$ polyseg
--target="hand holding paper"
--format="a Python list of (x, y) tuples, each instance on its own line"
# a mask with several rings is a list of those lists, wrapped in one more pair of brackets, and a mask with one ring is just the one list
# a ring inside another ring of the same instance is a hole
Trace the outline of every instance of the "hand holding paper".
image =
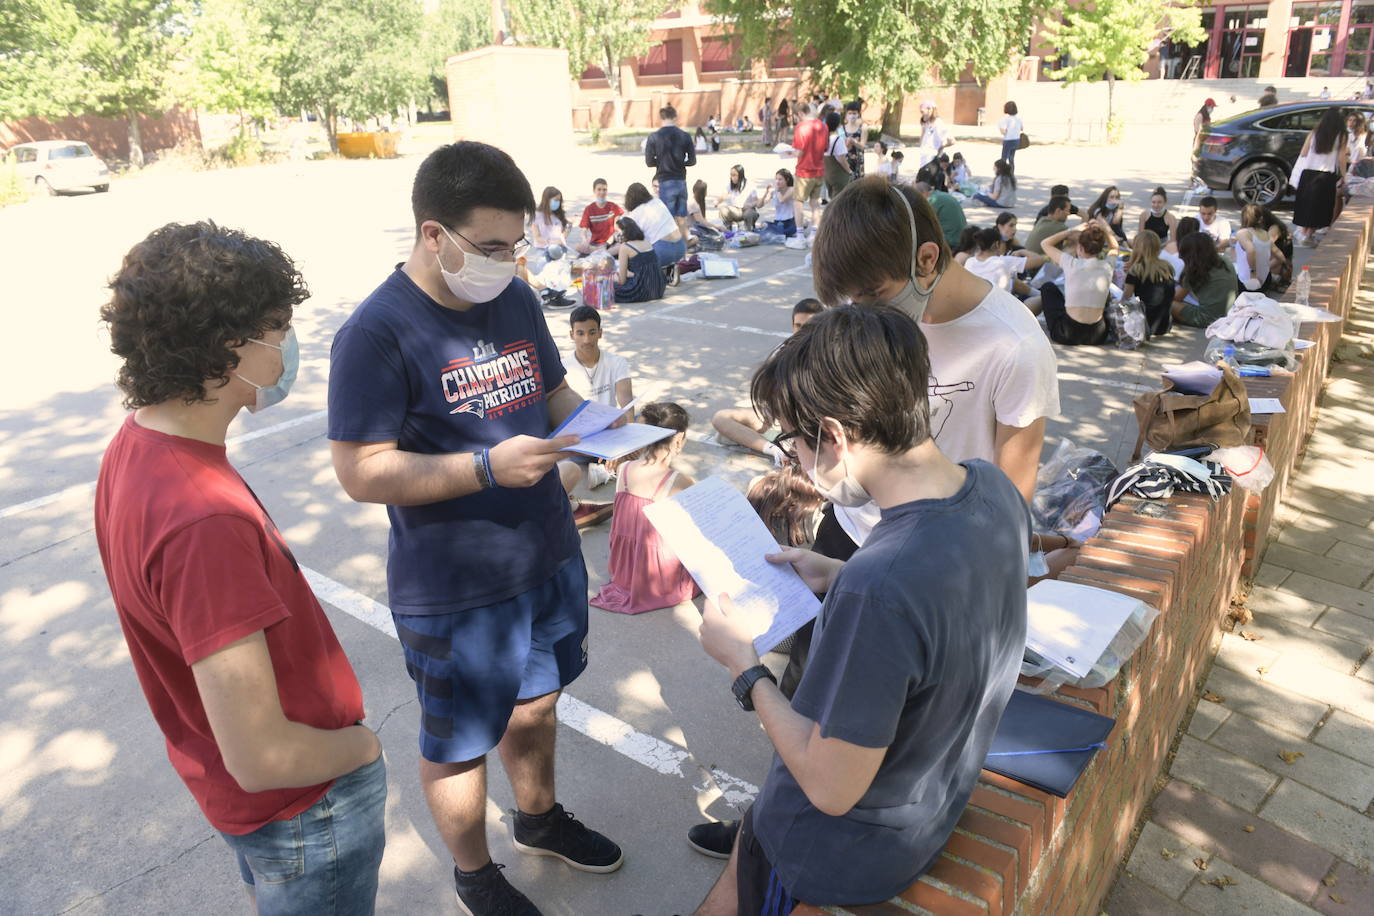
[(736, 677), (759, 663), (759, 655), (753, 644), (753, 635), (747, 622), (728, 594), (722, 593), (713, 601), (708, 599), (703, 611), (703, 618), (698, 635), (704, 649), (714, 659), (729, 670)]
[(631, 410), (638, 399), (622, 407), (612, 407), (596, 402), (584, 401), (549, 437), (577, 434), (582, 440), (567, 450), (606, 460), (618, 458), (673, 435), (675, 430), (645, 424), (625, 423), (626, 412)]

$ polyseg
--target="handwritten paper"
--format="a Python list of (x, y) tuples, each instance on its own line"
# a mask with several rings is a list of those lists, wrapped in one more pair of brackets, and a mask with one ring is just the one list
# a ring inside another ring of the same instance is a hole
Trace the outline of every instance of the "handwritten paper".
[(719, 477), (710, 477), (675, 495), (645, 508), (644, 513), (708, 598), (727, 593), (736, 604), (736, 613), (747, 619), (756, 650), (762, 655), (817, 615), (821, 604), (790, 565), (769, 564), (764, 555), (777, 552), (778, 545), (745, 497)]
[(586, 399), (550, 434), (549, 438), (573, 434), (583, 437), (591, 436), (607, 428), (628, 411), (632, 410), (638, 399), (634, 399), (624, 407), (614, 407)]
[(1043, 579), (1028, 590), (1027, 647), (1048, 661), (1079, 678), (1087, 675), (1137, 606), (1139, 600), (1123, 594), (1080, 584)]
[(1274, 414), (1287, 413), (1279, 398), (1261, 398), (1251, 397), (1249, 400), (1249, 410), (1252, 415), (1261, 414)]
[(569, 447), (567, 451), (580, 453), (605, 460), (613, 460), (624, 456), (676, 434), (677, 430), (641, 423), (628, 423), (620, 428), (607, 429), (585, 436), (575, 445)]

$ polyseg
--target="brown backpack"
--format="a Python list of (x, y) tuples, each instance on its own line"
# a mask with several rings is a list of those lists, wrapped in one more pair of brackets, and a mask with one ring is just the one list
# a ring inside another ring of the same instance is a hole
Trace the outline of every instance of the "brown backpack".
[(1194, 395), (1178, 392), (1167, 378), (1163, 390), (1139, 395), (1133, 401), (1140, 432), (1131, 460), (1140, 459), (1143, 442), (1159, 452), (1208, 445), (1227, 447), (1244, 445), (1250, 428), (1250, 417), (1248, 393), (1239, 377), (1231, 367), (1222, 364), (1223, 375), (1210, 395)]

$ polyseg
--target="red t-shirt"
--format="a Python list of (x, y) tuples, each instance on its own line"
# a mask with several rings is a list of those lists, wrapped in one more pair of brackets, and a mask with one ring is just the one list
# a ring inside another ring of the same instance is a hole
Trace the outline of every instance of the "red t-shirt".
[(609, 201), (602, 203), (594, 201), (585, 208), (581, 217), (580, 226), (591, 231), (591, 245), (602, 245), (607, 243), (614, 233), (616, 219), (625, 212), (619, 205)]
[(238, 836), (308, 809), (325, 794), (331, 784), (246, 793), (227, 772), (207, 719), (190, 666), (255, 631), (264, 630), (286, 719), (322, 729), (337, 729), (354, 724), (364, 716), (360, 685), (333, 631), (282, 536), (245, 482), (227, 461), (226, 448), (139, 427), (131, 413), (102, 459), (95, 500), (95, 530), (104, 567), (136, 673), (152, 712), (164, 734), (169, 759), (214, 828)]
[(798, 150), (798, 156), (795, 174), (797, 178), (819, 178), (824, 176), (823, 157), (828, 146), (829, 132), (824, 122), (815, 118), (801, 121), (794, 129), (793, 147)]

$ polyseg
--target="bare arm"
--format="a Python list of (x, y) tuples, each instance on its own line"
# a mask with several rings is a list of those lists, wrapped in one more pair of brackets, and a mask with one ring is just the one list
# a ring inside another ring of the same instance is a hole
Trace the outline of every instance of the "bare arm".
[(629, 274), (628, 265), (629, 259), (633, 252), (628, 243), (622, 245), (618, 254), (617, 283), (623, 285), (627, 282)]
[(288, 720), (283, 712), (274, 671), (263, 631), (258, 631), (223, 648), (192, 665), (192, 673), (216, 743), (229, 774), (246, 793), (311, 786), (327, 782), (376, 760), (382, 750), (376, 735), (365, 726), (350, 726), (333, 730), (316, 728)]
[(998, 422), (995, 429), (994, 462), (1012, 481), (1028, 503), (1032, 501), (1044, 437), (1046, 419), (1042, 416), (1025, 427), (1013, 427)]
[(633, 392), (633, 381), (629, 378), (619, 380), (615, 384), (615, 393), (617, 406), (624, 407), (632, 401), (634, 397)]
[(1041, 245), (1045, 258), (1057, 265), (1061, 265), (1061, 260), (1063, 253), (1058, 247), (1071, 231), (1067, 229), (1041, 240)]
[(554, 430), (560, 425), (582, 404), (584, 399), (571, 389), (565, 378), (557, 387), (546, 396), (551, 426)]

